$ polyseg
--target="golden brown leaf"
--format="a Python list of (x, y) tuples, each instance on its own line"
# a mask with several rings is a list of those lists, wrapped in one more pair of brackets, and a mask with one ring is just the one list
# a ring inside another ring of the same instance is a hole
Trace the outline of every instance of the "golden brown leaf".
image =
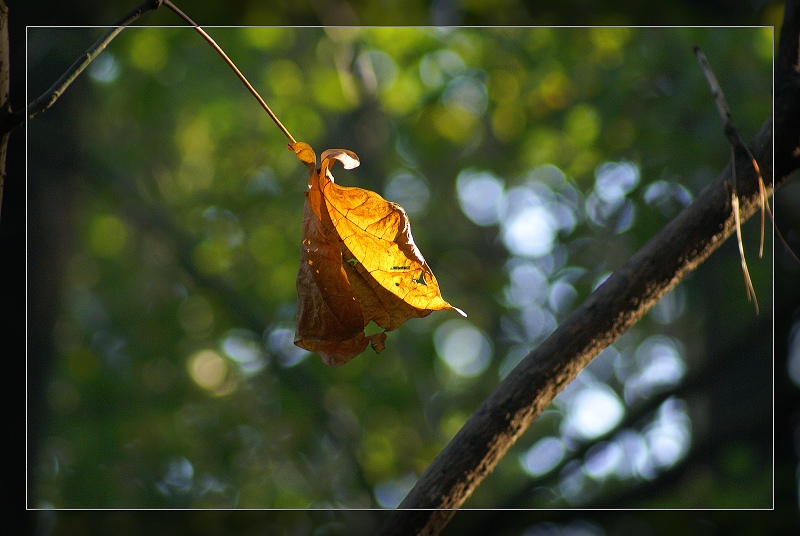
[(298, 309), (295, 345), (319, 353), (325, 363), (335, 367), (345, 363), (363, 351), (369, 343), (378, 353), (384, 348), (385, 332), (365, 337), (364, 328), (371, 320), (386, 331), (394, 330), (410, 318), (427, 316), (433, 310), (454, 309), (465, 316), (463, 312), (443, 300), (436, 279), (413, 240), (407, 215), (400, 205), (386, 201), (376, 193), (359, 188), (338, 186), (329, 170), (337, 159), (349, 170), (359, 164), (358, 157), (349, 150), (331, 149), (322, 153), (320, 168), (316, 168), (316, 155), (307, 144), (300, 142), (289, 146), (308, 167), (310, 176), (304, 209), (303, 235), (299, 270), (297, 279)]

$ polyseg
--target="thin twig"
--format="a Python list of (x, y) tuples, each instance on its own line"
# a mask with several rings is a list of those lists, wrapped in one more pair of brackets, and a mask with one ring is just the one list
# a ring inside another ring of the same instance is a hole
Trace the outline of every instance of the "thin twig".
[(175, 12), (180, 17), (195, 29), (221, 56), (259, 102), (272, 119), (292, 144), (296, 143), (294, 138), (280, 121), (256, 90), (226, 54), (208, 34), (198, 25), (178, 8), (170, 0), (163, 0), (164, 5)]
[(722, 122), (724, 131), (732, 146), (732, 182), (731, 203), (736, 225), (736, 232), (743, 273), (745, 280), (746, 292), (748, 301), (752, 300), (758, 315), (758, 304), (754, 288), (748, 271), (741, 234), (736, 165), (736, 150), (743, 150), (747, 155), (758, 177), (760, 198), (761, 220), (761, 235), (759, 257), (763, 256), (763, 248), (765, 229), (765, 221), (764, 217), (766, 201), (765, 190), (759, 166), (756, 160), (742, 139), (732, 120), (730, 109), (725, 99), (723, 91), (704, 54), (699, 47), (695, 45), (694, 50), (713, 95)]
[(52, 106), (61, 95), (83, 71), (107, 46), (123, 29), (135, 21), (145, 12), (156, 9), (162, 4), (162, 0), (146, 0), (122, 18), (80, 57), (70, 67), (47, 91), (28, 105), (24, 113), (20, 111), (12, 114), (13, 120), (2, 127), (12, 129), (24, 122), (25, 114), (30, 119)]
[[(800, 264), (800, 259), (794, 252), (788, 243), (781, 234), (777, 225), (775, 222), (774, 216), (770, 208), (769, 204), (766, 205), (767, 212), (770, 218), (773, 223), (774, 230), (776, 235), (794, 261), (798, 264)], [(763, 189), (763, 182), (761, 185)]]
[[(7, 136), (10, 132), (24, 124), (26, 117), (30, 119), (50, 108), (86, 68), (109, 44), (121, 31), (139, 18), (143, 13), (156, 9), (164, 4), (197, 30), (223, 58), (251, 92), (293, 145), (296, 141), (249, 82), (224, 52), (208, 34), (171, 2), (167, 0), (145, 0), (116, 23), (65, 71), (59, 79), (46, 91), (23, 109), (0, 114), (0, 149), (5, 147)], [(2, 200), (4, 174), (0, 169), (0, 204)], [(7, 26), (7, 10), (3, 4), (4, 14)], [(8, 98), (1, 105), (7, 106)], [(3, 162), (5, 162), (4, 154), (0, 154)]]
[(46, 92), (29, 104), (26, 110), (9, 114), (0, 124), (0, 134), (8, 132), (23, 124), (26, 116), (31, 118), (51, 107), (66, 89), (124, 28), (128, 26), (140, 17), (144, 12), (156, 9), (163, 4), (170, 9), (196, 30), (220, 55), (245, 85), (292, 144), (297, 142), (273, 112), (256, 90), (216, 42), (198, 25), (169, 0), (146, 0), (122, 18), (81, 56), (72, 65)]
[[(731, 197), (732, 210), (734, 215), (737, 241), (746, 288), (746, 293), (748, 301), (753, 300), (756, 314), (758, 314), (759, 310), (758, 303), (755, 292), (746, 262), (743, 247), (743, 242), (741, 232), (741, 225), (738, 195), (733, 190)], [(733, 165), (733, 177), (735, 183), (736, 175), (735, 165)], [(732, 147), (732, 158), (735, 158), (733, 154), (734, 151)], [(761, 195), (761, 188), (759, 188), (759, 195)]]
[[(11, 114), (9, 95), (10, 81), (10, 69), (9, 65), (10, 61), (8, 22), (8, 8), (4, 1), (0, 0), (0, 117), (0, 121), (5, 121)], [(3, 131), (0, 135), (0, 213), (3, 202), (3, 195), (6, 172), (6, 160), (9, 137), (9, 131)]]
[[(769, 217), (777, 236), (792, 258), (800, 265), (800, 260), (783, 237), (778, 228), (766, 196), (763, 176), (756, 160), (746, 145), (742, 140), (736, 128), (732, 122), (730, 111), (720, 86), (705, 56), (699, 47), (695, 47), (695, 51), (711, 90), (724, 125), (724, 132), (736, 149), (743, 150), (747, 155), (758, 176), (759, 186), (761, 194), (761, 235), (759, 249), (759, 258), (763, 257), (763, 252), (765, 232), (765, 211)], [(748, 275), (742, 246), (740, 242), (739, 247), (749, 295), (752, 285)], [(736, 183), (734, 174), (734, 197), (736, 194)], [(737, 230), (737, 236), (741, 236), (741, 232)], [(735, 167), (735, 158), (733, 162)]]

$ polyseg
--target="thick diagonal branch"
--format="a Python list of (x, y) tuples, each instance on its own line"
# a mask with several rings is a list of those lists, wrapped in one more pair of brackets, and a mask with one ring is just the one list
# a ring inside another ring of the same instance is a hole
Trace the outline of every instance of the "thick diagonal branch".
[[(599, 287), (583, 304), (573, 311), (541, 345), (529, 354), (497, 387), (422, 475), (416, 485), (384, 525), (380, 535), (437, 534), (516, 440), (551, 401), (591, 360), (636, 322), (666, 293), (702, 262), (735, 231), (729, 191), (733, 175), (730, 164), (690, 205)], [(749, 146), (766, 176), (772, 175), (772, 121), (768, 120)], [(741, 216), (745, 218), (753, 214), (759, 207), (759, 189), (756, 173), (752, 172), (738, 176)]]
[[(592, 359), (637, 321), (669, 290), (701, 263), (736, 230), (730, 194), (734, 178), (733, 161), (693, 202), (608, 279), (537, 348), (529, 354), (495, 389), (422, 475), (412, 490), (379, 531), (379, 535), (436, 535), (440, 531), (516, 440), (551, 401)], [(766, 178), (775, 177), (765, 190), (768, 196), (800, 167), (800, 56), (800, 0), (788, 0), (775, 69), (775, 136), (775, 166), (772, 161), (773, 121), (769, 118), (748, 146)], [(746, 219), (758, 210), (760, 202), (758, 174), (752, 167), (736, 175), (741, 219)]]

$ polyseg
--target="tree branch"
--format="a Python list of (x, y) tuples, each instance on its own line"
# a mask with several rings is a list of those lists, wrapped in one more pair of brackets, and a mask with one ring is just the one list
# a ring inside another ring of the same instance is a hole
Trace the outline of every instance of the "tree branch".
[[(584, 303), (571, 313), (543, 343), (529, 354), (495, 389), (421, 476), (412, 490), (381, 528), (379, 535), (438, 534), (516, 440), (551, 401), (592, 359), (642, 317), (661, 297), (701, 263), (735, 231), (735, 218), (729, 193), (733, 184), (735, 160), (684, 210), (599, 287)], [(800, 0), (788, 0), (776, 71), (776, 130), (779, 167), (773, 182), (766, 187), (766, 195), (771, 195), (800, 165), (800, 155), (795, 150), (800, 139), (799, 105), (798, 32), (800, 25)], [(741, 218), (745, 220), (759, 209), (761, 196), (757, 172), (752, 167), (736, 172)], [(748, 146), (766, 178), (773, 175), (772, 146), (773, 120), (769, 118)]]
[[(529, 354), (496, 388), (422, 475), (413, 489), (381, 529), (380, 535), (437, 534), (516, 440), (551, 401), (591, 360), (641, 318), (662, 296), (702, 262), (734, 232), (735, 224), (729, 194), (733, 173), (731, 164), (694, 201), (599, 287), (583, 304), (573, 311), (541, 345)], [(752, 171), (738, 176), (741, 214), (745, 219), (759, 208), (759, 190), (756, 172)], [(772, 174), (772, 119), (766, 121), (750, 147), (765, 174)]]
[(30, 103), (25, 110), (19, 110), (4, 117), (0, 123), (0, 134), (6, 134), (24, 123), (26, 115), (29, 119), (51, 107), (71, 84), (85, 69), (108, 45), (123, 29), (131, 24), (145, 12), (156, 9), (162, 4), (163, 0), (146, 0), (122, 18), (69, 67), (65, 72), (47, 91)]
[[(9, 93), (10, 83), (10, 57), (8, 27), (8, 9), (4, 0), (0, 0), (0, 123), (4, 123), (11, 114)], [(2, 208), (3, 194), (6, 172), (6, 159), (9, 135), (8, 131), (0, 131), (0, 213)]]
[(7, 31), (8, 11), (4, 0), (0, 0), (0, 107), (0, 184), (0, 208), (2, 204), (3, 183), (5, 176), (5, 160), (7, 143), (10, 132), (23, 124), (26, 117), (30, 119), (51, 107), (71, 84), (123, 29), (133, 23), (144, 13), (165, 5), (196, 30), (213, 47), (245, 85), (293, 145), (296, 141), (255, 89), (227, 55), (205, 31), (169, 0), (145, 0), (123, 17), (68, 68), (66, 72), (44, 93), (29, 104), (25, 110), (11, 111), (8, 96), (8, 38)]
[(704, 54), (699, 47), (695, 45), (694, 50), (713, 95), (723, 126), (724, 133), (731, 143), (731, 151), (733, 166), (733, 176), (731, 192), (731, 199), (735, 220), (735, 226), (742, 270), (745, 282), (748, 301), (753, 300), (756, 314), (758, 314), (759, 310), (756, 294), (749, 272), (746, 261), (741, 233), (740, 213), (738, 203), (738, 191), (736, 169), (736, 156), (738, 152), (743, 152), (748, 156), (747, 165), (751, 165), (759, 175), (761, 224), (761, 237), (759, 251), (759, 257), (763, 256), (766, 195), (762, 184), (763, 182), (757, 162), (746, 146), (732, 120), (731, 113), (721, 88)]
[[(778, 317), (782, 314), (791, 317), (794, 307), (786, 307), (782, 310), (774, 310), (770, 317), (760, 316), (734, 339), (724, 346), (713, 347), (701, 367), (685, 377), (683, 381), (673, 389), (659, 393), (626, 410), (624, 418), (618, 425), (593, 439), (581, 441), (573, 452), (542, 477), (534, 478), (511, 497), (498, 509), (502, 510), (536, 508), (530, 500), (537, 488), (551, 488), (557, 485), (561, 477), (561, 471), (568, 465), (577, 461), (584, 461), (591, 448), (595, 445), (613, 440), (621, 430), (630, 429), (642, 430), (656, 415), (658, 409), (665, 401), (671, 398), (686, 400), (698, 399), (716, 383), (720, 383), (721, 378), (742, 367), (741, 362), (746, 361), (754, 351), (752, 336), (753, 331), (767, 333), (772, 329), (772, 316)], [(724, 446), (709, 431), (710, 426), (692, 433), (693, 441), (702, 438), (716, 442), (718, 447)], [(608, 499), (622, 505), (620, 500), (606, 497), (602, 499), (593, 499), (591, 503), (581, 505), (582, 508), (598, 508), (598, 500), (604, 504)], [(737, 423), (743, 423), (744, 427), (736, 430), (746, 430), (753, 425), (745, 419), (738, 419)], [(713, 428), (718, 429), (723, 428), (722, 423), (714, 422)], [(485, 534), (487, 530), (478, 530), (475, 534)], [(626, 495), (631, 492), (627, 488), (621, 493)], [(669, 472), (675, 471), (678, 467), (672, 467)], [(659, 483), (665, 474), (657, 478)]]
[(800, 168), (800, 97), (800, 26), (800, 0), (787, 0), (785, 7), (783, 24), (781, 29), (775, 66), (775, 171), (776, 177), (783, 177)]

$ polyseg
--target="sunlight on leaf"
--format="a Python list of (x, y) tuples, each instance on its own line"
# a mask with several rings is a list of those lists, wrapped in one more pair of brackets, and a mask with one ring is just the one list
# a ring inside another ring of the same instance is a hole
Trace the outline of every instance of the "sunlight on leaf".
[[(374, 192), (354, 187), (343, 187), (335, 184), (330, 168), (337, 159), (348, 170), (360, 165), (356, 154), (344, 149), (330, 149), (322, 152), (320, 168), (316, 168), (316, 155), (308, 144), (298, 142), (289, 146), (309, 169), (310, 179), (305, 203), (300, 264), (297, 278), (298, 302), (296, 345), (319, 354), (325, 363), (335, 367), (343, 364), (362, 352), (369, 342), (377, 353), (383, 349), (387, 331), (397, 329), (409, 318), (426, 316), (433, 310), (454, 309), (466, 317), (463, 312), (443, 300), (435, 277), (413, 240), (407, 215), (399, 205), (387, 201)], [(372, 320), (385, 331), (365, 337), (364, 327)]]

